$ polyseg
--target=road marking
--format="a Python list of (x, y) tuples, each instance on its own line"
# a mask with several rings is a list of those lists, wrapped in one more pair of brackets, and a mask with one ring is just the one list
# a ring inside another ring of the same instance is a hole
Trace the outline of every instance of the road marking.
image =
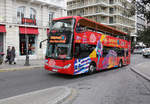
[(12, 68), (4, 69), (0, 69), (0, 72), (5, 72), (12, 71), (25, 70), (29, 70), (39, 68), (44, 68), (44, 66), (29, 66), (27, 67), (22, 67)]

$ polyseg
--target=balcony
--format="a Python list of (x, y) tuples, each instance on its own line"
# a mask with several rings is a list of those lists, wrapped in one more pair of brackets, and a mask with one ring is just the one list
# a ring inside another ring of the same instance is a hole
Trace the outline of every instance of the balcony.
[(94, 16), (98, 15), (105, 16), (109, 16), (108, 12), (106, 11), (101, 10), (101, 11), (88, 12), (84, 13), (83, 17), (84, 15), (85, 17), (88, 16)]
[(49, 27), (49, 22), (45, 20), (42, 21), (37, 19), (36, 20), (28, 19), (27, 17), (27, 22), (24, 18), (24, 20), (16, 17), (13, 17), (11, 24), (16, 24), (20, 26), (20, 25), (23, 26), (27, 26), (31, 27), (29, 26), (34, 27), (40, 27), (44, 26)]
[(68, 11), (69, 10), (73, 10), (80, 9), (87, 7), (95, 6), (99, 5), (105, 7), (109, 6), (109, 4), (104, 0), (102, 1), (95, 2), (85, 3), (75, 3), (67, 6)]
[(99, 23), (106, 25), (108, 25), (108, 22), (106, 21), (100, 21)]
[(117, 6), (123, 7), (122, 3), (120, 2), (113, 2), (113, 3), (109, 5), (110, 7)]
[(135, 16), (131, 17), (128, 17), (124, 15), (122, 14), (124, 13), (116, 12), (115, 11), (109, 14), (111, 15), (108, 16), (116, 16), (114, 15), (119, 16), (130, 20), (135, 21)]
[(115, 26), (119, 27), (117, 26), (130, 28), (132, 29), (135, 29), (135, 25), (130, 24), (126, 24), (118, 22), (112, 22), (114, 23), (110, 23), (109, 26)]

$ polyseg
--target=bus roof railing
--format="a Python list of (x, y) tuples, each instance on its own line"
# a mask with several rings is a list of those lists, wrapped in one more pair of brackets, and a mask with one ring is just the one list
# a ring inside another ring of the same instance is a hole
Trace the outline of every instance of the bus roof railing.
[(73, 18), (77, 19), (77, 21), (85, 22), (82, 24), (86, 24), (85, 27), (87, 24), (92, 26), (90, 27), (92, 28), (96, 28), (96, 29), (101, 31), (110, 33), (116, 35), (123, 35), (127, 36), (128, 34), (123, 32), (119, 30), (116, 30), (116, 29), (106, 25), (96, 22), (86, 18), (79, 16), (67, 16), (65, 17), (55, 18), (52, 20), (57, 20), (64, 19)]

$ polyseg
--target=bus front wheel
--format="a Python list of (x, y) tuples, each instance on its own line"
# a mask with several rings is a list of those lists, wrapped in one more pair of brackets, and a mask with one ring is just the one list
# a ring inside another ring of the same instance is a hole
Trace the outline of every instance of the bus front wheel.
[(88, 74), (92, 74), (96, 69), (97, 68), (93, 65), (95, 64), (90, 64), (88, 71)]

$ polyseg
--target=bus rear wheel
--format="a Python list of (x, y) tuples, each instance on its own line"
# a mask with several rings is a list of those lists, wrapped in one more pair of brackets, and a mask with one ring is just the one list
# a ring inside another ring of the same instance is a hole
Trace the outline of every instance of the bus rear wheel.
[(118, 66), (120, 69), (123, 65), (123, 64), (122, 60), (120, 60)]
[(95, 64), (90, 64), (88, 71), (88, 74), (93, 74), (91, 73), (95, 72), (96, 68), (94, 65)]

